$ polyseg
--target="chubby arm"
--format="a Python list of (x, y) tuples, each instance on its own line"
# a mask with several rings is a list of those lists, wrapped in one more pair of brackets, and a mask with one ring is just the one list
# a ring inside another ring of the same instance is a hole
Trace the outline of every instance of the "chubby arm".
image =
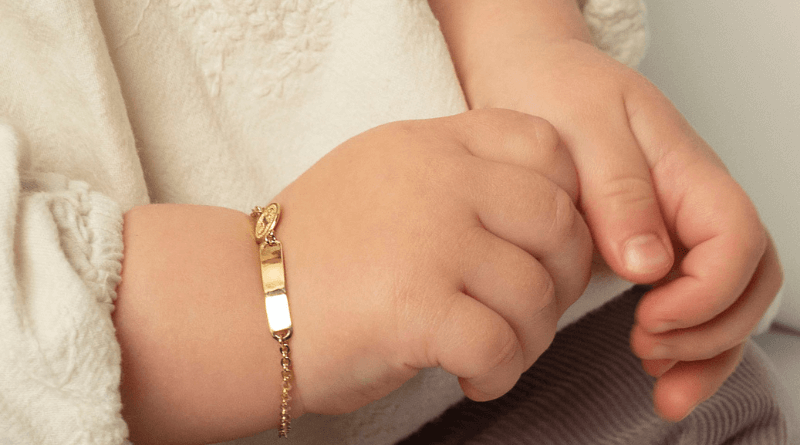
[[(240, 212), (216, 207), (162, 204), (136, 207), (125, 214), (123, 235), (125, 247), (122, 277), (113, 318), (122, 351), (122, 384), (123, 416), (127, 422), (133, 443), (212, 443), (249, 435), (278, 426), (280, 399), (280, 357), (277, 346), (268, 331), (261, 292), (259, 261), (250, 216)], [(299, 415), (302, 411), (297, 391), (292, 391), (293, 415)]]

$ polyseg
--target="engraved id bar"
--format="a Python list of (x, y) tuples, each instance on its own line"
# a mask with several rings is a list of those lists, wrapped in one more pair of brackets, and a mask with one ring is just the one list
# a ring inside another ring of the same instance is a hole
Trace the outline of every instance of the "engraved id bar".
[(282, 252), (282, 245), (278, 240), (271, 245), (264, 241), (259, 248), (263, 289), (265, 297), (265, 305), (270, 331), (273, 336), (287, 338), (291, 335), (292, 326), (285, 286), (284, 266)]

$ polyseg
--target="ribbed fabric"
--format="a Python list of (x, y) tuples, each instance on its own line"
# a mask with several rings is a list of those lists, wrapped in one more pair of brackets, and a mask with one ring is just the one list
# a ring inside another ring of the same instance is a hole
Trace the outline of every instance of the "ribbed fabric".
[(787, 440), (786, 421), (774, 397), (770, 380), (753, 344), (748, 344), (741, 364), (717, 393), (681, 422), (672, 423), (661, 420), (652, 409), (651, 394), (655, 379), (643, 372), (639, 360), (630, 352), (628, 340), (636, 305), (648, 287), (637, 286), (558, 333), (552, 345), (507, 395), (494, 401), (481, 403), (464, 400), (402, 442), (401, 445), (422, 444), (540, 444), (565, 445), (605, 444), (666, 445), (747, 444), (760, 445), (785, 444)]

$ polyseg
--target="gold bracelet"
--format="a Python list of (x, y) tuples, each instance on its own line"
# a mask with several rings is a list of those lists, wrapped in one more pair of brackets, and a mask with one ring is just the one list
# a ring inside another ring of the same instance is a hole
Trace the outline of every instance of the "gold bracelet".
[(280, 205), (272, 202), (267, 208), (255, 207), (250, 215), (256, 219), (255, 228), (255, 238), (259, 246), (259, 252), (261, 267), (261, 272), (267, 318), (271, 335), (278, 341), (281, 355), (282, 377), (281, 409), (280, 424), (278, 432), (279, 437), (287, 437), (290, 427), (291, 420), (289, 402), (291, 398), (289, 394), (293, 373), (291, 367), (290, 350), (287, 341), (292, 333), (292, 325), (285, 285), (285, 273), (281, 243), (275, 237), (274, 230), (280, 216)]

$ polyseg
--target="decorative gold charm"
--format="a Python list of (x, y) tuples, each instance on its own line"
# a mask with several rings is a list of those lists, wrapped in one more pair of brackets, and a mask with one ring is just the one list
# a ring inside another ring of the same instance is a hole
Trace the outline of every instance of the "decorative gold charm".
[(271, 242), (275, 242), (274, 235), (274, 230), (280, 217), (280, 207), (278, 203), (273, 203), (265, 208), (257, 207), (254, 208), (250, 216), (257, 217), (255, 228), (255, 235), (257, 243), (261, 243), (266, 240)]

